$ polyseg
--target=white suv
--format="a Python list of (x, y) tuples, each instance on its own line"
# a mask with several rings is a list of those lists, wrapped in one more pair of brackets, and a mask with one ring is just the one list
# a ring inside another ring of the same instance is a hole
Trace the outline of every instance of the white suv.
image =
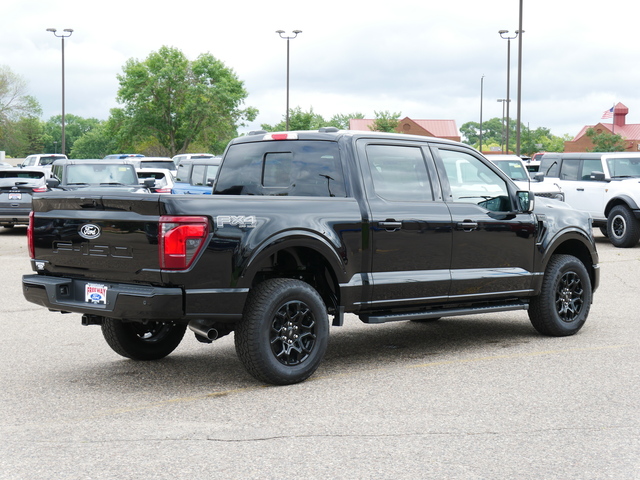
[(546, 184), (558, 185), (564, 194), (566, 203), (579, 210), (588, 212), (592, 217), (593, 225), (600, 228), (601, 232), (606, 235), (615, 247), (634, 247), (640, 239), (640, 153), (616, 153), (545, 153), (542, 158), (539, 173), (535, 176)]

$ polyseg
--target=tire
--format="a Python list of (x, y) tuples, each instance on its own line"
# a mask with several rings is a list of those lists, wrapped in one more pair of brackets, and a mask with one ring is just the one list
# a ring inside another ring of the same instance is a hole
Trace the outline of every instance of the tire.
[(545, 335), (562, 337), (575, 334), (582, 328), (588, 316), (592, 299), (592, 291), (590, 277), (585, 267), (580, 260), (570, 255), (553, 255), (546, 269), (540, 294), (532, 299), (528, 312), (531, 323), (538, 332)]
[(186, 324), (181, 324), (150, 322), (146, 323), (126, 322), (116, 319), (105, 318), (101, 326), (103, 335), (109, 346), (121, 356), (135, 360), (157, 360), (165, 357), (175, 350), (180, 343), (185, 333)]
[(609, 235), (608, 234), (607, 227), (605, 226), (600, 226), (599, 229), (602, 235), (608, 238)]
[(249, 373), (260, 381), (277, 385), (287, 385), (304, 381), (316, 371), (327, 349), (329, 333), (329, 324), (326, 306), (317, 291), (305, 282), (292, 279), (270, 279), (261, 283), (250, 292), (241, 320), (236, 327), (234, 338), (237, 355)]
[(637, 220), (632, 213), (629, 208), (624, 205), (618, 205), (613, 207), (608, 217), (607, 224), (607, 229), (608, 237), (614, 246), (622, 248), (627, 248), (635, 246), (638, 242), (640, 238), (640, 226)]

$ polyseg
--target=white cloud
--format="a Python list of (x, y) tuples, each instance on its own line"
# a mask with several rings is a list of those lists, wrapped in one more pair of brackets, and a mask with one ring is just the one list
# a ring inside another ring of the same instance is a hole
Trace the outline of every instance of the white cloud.
[[(382, 109), (416, 118), (453, 118), (458, 125), (479, 119), (481, 75), (485, 75), (483, 118), (502, 116), (501, 104), (495, 100), (506, 96), (506, 41), (499, 38), (498, 29), (518, 29), (518, 2), (513, 0), (434, 2), (411, 0), (379, 6), (362, 0), (342, 1), (329, 0), (303, 7), (295, 1), (222, 3), (114, 0), (94, 7), (79, 0), (4, 1), (0, 13), (4, 21), (0, 46), (0, 61), (29, 81), (30, 93), (40, 101), (46, 119), (61, 112), (61, 43), (45, 28), (74, 28), (73, 36), (65, 42), (66, 113), (105, 119), (116, 105), (117, 77), (128, 58), (143, 59), (164, 45), (180, 48), (191, 60), (208, 51), (234, 70), (250, 92), (246, 103), (261, 110), (253, 129), (263, 123), (276, 124), (284, 117), (285, 95), (286, 44), (274, 30), (303, 30), (290, 44), (290, 107), (310, 108), (327, 118), (339, 113), (361, 112), (369, 116)], [(583, 8), (577, 23), (574, 3), (545, 0), (524, 0), (522, 121), (532, 127), (547, 126), (555, 135), (574, 134), (584, 125), (598, 122), (603, 110), (619, 100), (630, 108), (628, 123), (640, 123), (640, 95), (637, 90), (635, 19), (621, 8)], [(511, 116), (515, 119), (518, 41), (514, 39), (512, 46)]]

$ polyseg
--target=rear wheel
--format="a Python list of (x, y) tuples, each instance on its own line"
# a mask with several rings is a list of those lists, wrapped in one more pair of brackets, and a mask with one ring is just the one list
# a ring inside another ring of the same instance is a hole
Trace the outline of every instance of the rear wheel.
[(640, 238), (640, 226), (629, 208), (624, 205), (618, 205), (613, 207), (608, 217), (607, 228), (608, 237), (614, 246), (622, 248), (627, 248), (635, 246), (638, 242)]
[(238, 356), (250, 374), (260, 381), (280, 385), (297, 383), (306, 379), (316, 371), (327, 349), (329, 328), (326, 306), (317, 291), (305, 282), (292, 279), (269, 279), (260, 284), (252, 290), (247, 301), (242, 320), (235, 328), (235, 345)]
[(124, 322), (118, 319), (104, 318), (102, 325), (102, 333), (109, 346), (117, 353), (124, 357), (136, 360), (157, 360), (165, 357), (175, 350), (180, 343), (185, 333), (186, 325), (182, 324), (151, 322), (144, 323), (130, 322)]
[(592, 297), (591, 281), (585, 266), (577, 258), (570, 255), (554, 255), (549, 262), (545, 274), (540, 294), (532, 299), (528, 313), (531, 323), (537, 331), (543, 334), (553, 336), (566, 336), (575, 334), (581, 329), (587, 318), (590, 308)]

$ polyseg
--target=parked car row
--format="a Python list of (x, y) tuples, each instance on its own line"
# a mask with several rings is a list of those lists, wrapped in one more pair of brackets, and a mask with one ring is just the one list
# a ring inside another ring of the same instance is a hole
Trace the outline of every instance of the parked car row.
[(211, 154), (190, 154), (178, 155), (173, 159), (166, 157), (148, 157), (132, 154), (120, 154), (110, 155), (102, 159), (68, 159), (65, 155), (57, 154), (30, 155), (18, 166), (14, 167), (8, 164), (0, 166), (0, 226), (11, 228), (16, 225), (28, 225), (33, 193), (57, 190), (90, 190), (100, 189), (112, 192), (153, 193), (164, 194), (211, 194), (221, 159)]

